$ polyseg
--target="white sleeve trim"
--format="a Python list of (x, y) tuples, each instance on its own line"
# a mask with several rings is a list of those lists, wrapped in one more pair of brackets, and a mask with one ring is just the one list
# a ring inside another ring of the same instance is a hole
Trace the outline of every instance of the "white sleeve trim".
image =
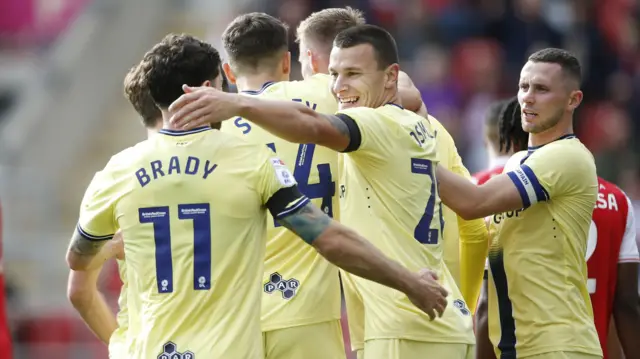
[(638, 249), (638, 245), (636, 241), (636, 229), (635, 218), (632, 204), (628, 197), (624, 194), (628, 204), (627, 216), (625, 230), (621, 244), (618, 261), (619, 263), (626, 262), (640, 262), (640, 257)]

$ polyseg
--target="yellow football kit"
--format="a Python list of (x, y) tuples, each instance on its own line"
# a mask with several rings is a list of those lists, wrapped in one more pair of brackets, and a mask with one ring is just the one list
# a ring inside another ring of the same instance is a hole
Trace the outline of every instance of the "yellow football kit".
[[(334, 333), (342, 330), (339, 322), (341, 306), (338, 269), (323, 258), (314, 249), (298, 239), (292, 232), (277, 224), (269, 217), (268, 222), (264, 277), (262, 281), (262, 323), (267, 359), (299, 359), (299, 350), (304, 352), (307, 359), (344, 358), (345, 354), (343, 340)], [(326, 213), (336, 219), (338, 214), (337, 184), (338, 174), (338, 154), (332, 150), (311, 144), (295, 144), (281, 139), (241, 118), (237, 117), (223, 122), (222, 131), (238, 135), (253, 143), (269, 146), (279, 157), (292, 166), (294, 176), (301, 192)], [(318, 112), (334, 114), (337, 109), (337, 102), (329, 90), (330, 76), (320, 74), (303, 81), (268, 82), (258, 91), (244, 91), (243, 94), (268, 99), (294, 101), (302, 103)]]
[(524, 209), (493, 215), (489, 232), (493, 236), (489, 254), (490, 274), (488, 305), (489, 309), (489, 336), (500, 358), (564, 358), (601, 357), (602, 353), (594, 325), (592, 309), (586, 284), (587, 272), (585, 257), (589, 229), (598, 189), (595, 164), (591, 154), (574, 135), (567, 135), (551, 143), (512, 155), (504, 171), (511, 179), (522, 197)]
[[(475, 311), (483, 281), (483, 271), (488, 248), (488, 231), (483, 219), (477, 219), (468, 221), (461, 218), (451, 209), (443, 205), (443, 214), (445, 226), (443, 238), (444, 254), (444, 262), (451, 273), (464, 299), (473, 314)], [(464, 165), (452, 137), (440, 122), (430, 115), (428, 120), (433, 124), (436, 135), (437, 151), (439, 164), (453, 172), (471, 180), (471, 175)]]
[(182, 358), (263, 359), (260, 329), (260, 293), (266, 233), (267, 208), (276, 218), (286, 216), (309, 201), (297, 191), (294, 178), (282, 161), (266, 146), (252, 144), (236, 136), (203, 127), (188, 131), (161, 130), (159, 134), (113, 157), (105, 169), (96, 175), (83, 200), (77, 231), (89, 240), (109, 240), (119, 228), (123, 232), (127, 271), (129, 304), (136, 303), (137, 331), (127, 336), (135, 337), (129, 359), (168, 358), (178, 355)]
[(351, 276), (363, 299), (365, 330), (364, 359), (422, 358), (429, 355), (428, 343), (450, 344), (445, 352), (448, 359), (466, 358), (470, 347), (475, 343), (470, 312), (444, 262), (442, 239), (443, 218), (434, 173), (437, 164), (435, 130), (429, 121), (394, 104), (388, 104), (378, 108), (353, 108), (341, 111), (337, 114), (350, 129), (351, 140), (342, 158), (340, 199), (341, 222), (361, 233), (388, 256), (414, 271), (429, 267), (437, 272), (444, 287), (449, 291), (448, 306), (442, 318), (431, 321), (428, 316), (413, 305), (404, 294), (384, 286)]
[[(482, 270), (478, 276), (473, 273), (479, 268), (483, 268), (488, 244), (487, 238), (488, 234), (483, 219), (468, 221), (461, 219), (449, 208), (443, 205), (442, 210), (445, 228), (443, 232), (444, 257), (445, 263), (452, 275), (472, 313), (474, 312), (479, 292), (482, 282)], [(343, 274), (343, 286), (347, 308), (351, 347), (353, 351), (361, 351), (364, 347), (364, 309), (360, 295), (357, 291), (350, 276)], [(440, 122), (430, 115), (428, 120), (433, 125), (439, 164), (452, 171), (470, 179), (470, 174), (462, 162), (452, 137)], [(463, 273), (467, 273), (461, 286), (460, 267), (469, 268)], [(473, 246), (471, 250), (464, 246), (469, 244)], [(460, 255), (464, 256), (465, 262), (461, 259)], [(471, 251), (477, 247), (479, 251)], [(465, 292), (462, 288), (468, 288)], [(462, 251), (457, 248), (463, 247)]]

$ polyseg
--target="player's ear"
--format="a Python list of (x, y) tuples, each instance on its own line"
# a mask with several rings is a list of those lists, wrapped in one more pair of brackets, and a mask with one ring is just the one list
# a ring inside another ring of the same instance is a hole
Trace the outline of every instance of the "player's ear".
[(319, 62), (317, 57), (311, 50), (307, 50), (307, 55), (309, 59), (309, 62), (311, 66), (312, 72), (314, 74), (320, 73), (322, 71), (319, 71)]
[(291, 55), (290, 51), (288, 51), (283, 55), (282, 64), (282, 71), (284, 75), (289, 75), (291, 70)]
[(398, 84), (399, 70), (400, 72), (399, 65), (397, 64), (393, 64), (389, 66), (388, 66), (386, 70), (385, 71), (385, 88), (389, 89), (393, 88), (397, 88)]
[(230, 84), (236, 84), (236, 77), (229, 63), (224, 63), (223, 66), (223, 70)]
[(201, 87), (213, 87), (212, 84), (213, 83), (209, 80), (207, 80), (203, 82), (200, 86)]
[(575, 90), (570, 94), (569, 105), (568, 103), (568, 108), (570, 111), (574, 111), (581, 103), (583, 98), (583, 92), (579, 90)]

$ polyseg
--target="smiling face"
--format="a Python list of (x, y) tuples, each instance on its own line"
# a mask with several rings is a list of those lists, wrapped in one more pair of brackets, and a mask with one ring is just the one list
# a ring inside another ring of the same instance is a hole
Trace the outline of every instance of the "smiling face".
[(523, 129), (529, 133), (540, 133), (556, 126), (567, 112), (573, 111), (572, 101), (573, 91), (568, 86), (567, 80), (561, 66), (555, 63), (528, 61), (521, 71), (519, 83), (518, 100), (521, 106), (521, 120)]
[(395, 68), (395, 78), (397, 82), (397, 65), (384, 69), (380, 69), (373, 46), (369, 44), (362, 44), (347, 48), (334, 47), (331, 52), (329, 66), (329, 73), (332, 78), (332, 91), (338, 100), (340, 110), (355, 107), (370, 107), (375, 108), (383, 105), (388, 94), (387, 90), (397, 83), (390, 81)]

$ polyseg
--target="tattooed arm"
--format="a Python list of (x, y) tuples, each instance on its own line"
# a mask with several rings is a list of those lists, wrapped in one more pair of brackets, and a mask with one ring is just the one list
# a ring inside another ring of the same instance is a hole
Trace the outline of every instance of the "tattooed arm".
[(414, 304), (434, 319), (434, 310), (441, 315), (446, 305), (446, 291), (432, 278), (413, 273), (401, 265), (387, 257), (365, 239), (352, 230), (333, 220), (310, 202), (293, 213), (279, 219), (280, 223), (311, 245), (325, 258), (337, 266), (353, 274), (395, 289), (404, 292)]
[(76, 229), (73, 235), (67, 252), (66, 259), (70, 269), (77, 271), (85, 271), (94, 270), (101, 267), (105, 261), (117, 255), (115, 252), (120, 250), (114, 246), (109, 246), (103, 250), (102, 249), (107, 240), (101, 240), (89, 239), (83, 235)]

